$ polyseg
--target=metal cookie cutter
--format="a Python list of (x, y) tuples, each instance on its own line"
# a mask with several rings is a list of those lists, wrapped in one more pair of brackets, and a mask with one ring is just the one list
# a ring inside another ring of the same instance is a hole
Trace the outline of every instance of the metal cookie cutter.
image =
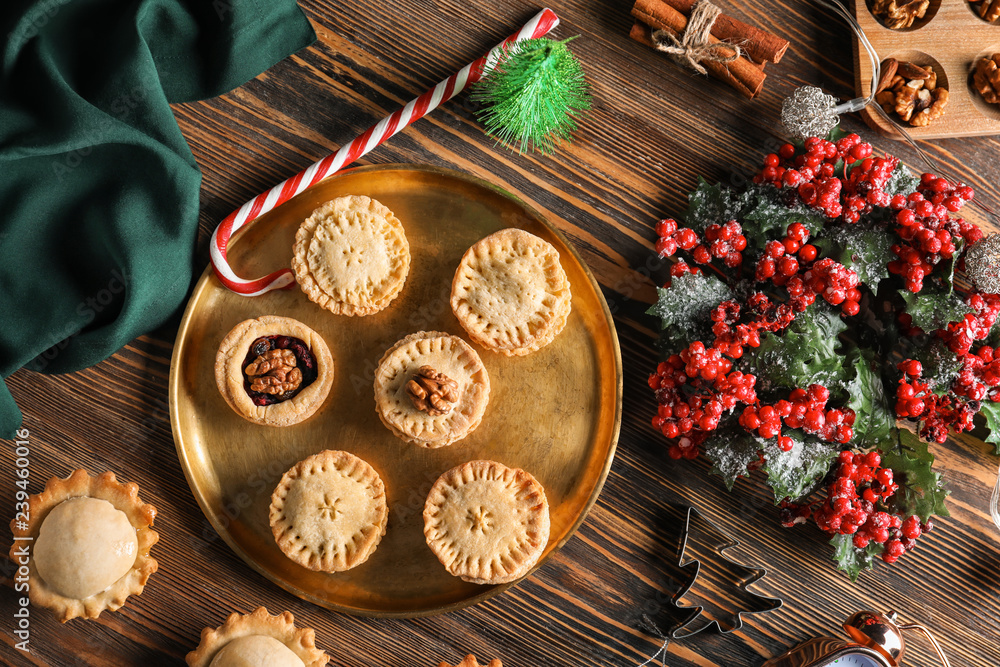
[[(766, 576), (767, 572), (764, 568), (753, 568), (745, 566), (726, 556), (724, 552), (728, 549), (739, 546), (739, 542), (726, 534), (694, 507), (689, 505), (684, 528), (680, 538), (680, 547), (678, 553), (678, 564), (682, 567), (695, 563), (694, 574), (671, 599), (671, 604), (681, 610), (692, 610), (688, 618), (670, 632), (670, 639), (680, 639), (689, 637), (713, 626), (721, 633), (726, 634), (743, 627), (743, 615), (763, 613), (782, 607), (782, 599), (759, 595), (748, 590), (749, 586)], [(691, 531), (692, 516), (696, 516), (701, 522), (705, 523), (715, 539), (712, 548), (729, 567), (738, 580), (736, 585), (738, 589), (755, 600), (759, 608), (737, 611), (730, 627), (723, 627), (716, 618), (709, 619), (702, 616), (704, 606), (686, 606), (679, 603), (697, 581), (701, 570), (701, 561), (693, 558), (686, 559), (686, 552)]]

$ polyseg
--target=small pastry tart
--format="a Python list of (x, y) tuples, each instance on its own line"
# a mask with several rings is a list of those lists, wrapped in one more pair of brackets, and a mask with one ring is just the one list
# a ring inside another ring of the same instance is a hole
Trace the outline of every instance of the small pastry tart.
[(388, 514), (385, 490), (382, 480), (370, 464), (349, 452), (326, 450), (301, 461), (285, 473), (272, 495), (269, 511), (269, 522), (277, 545), (289, 559), (313, 571), (334, 572), (348, 570), (365, 562), (376, 549), (386, 529)]
[(550, 530), (549, 508), (543, 487), (532, 475), (521, 469), (511, 468), (494, 461), (478, 460), (459, 465), (440, 476), (428, 494), (423, 512), (425, 538), (428, 545), (449, 573), (471, 583), (492, 585), (512, 582), (528, 573), (538, 561), (548, 542)]
[(129, 596), (141, 594), (150, 575), (157, 570), (157, 562), (148, 553), (160, 537), (151, 527), (156, 514), (156, 508), (139, 500), (136, 484), (120, 484), (109, 471), (92, 478), (85, 470), (77, 469), (67, 479), (51, 478), (41, 493), (29, 496), (26, 511), (17, 515), (10, 525), (15, 539), (10, 551), (11, 560), (17, 565), (27, 565), (29, 574), (29, 598), (35, 604), (52, 609), (62, 623), (77, 617), (96, 618), (105, 610), (115, 611), (121, 607)]
[(381, 421), (399, 438), (422, 447), (437, 448), (449, 445), (467, 436), (481, 423), (490, 396), (490, 381), (484, 365), (474, 348), (459, 337), (439, 332), (416, 332), (400, 340), (383, 355), (376, 370), (374, 385), (376, 408)]
[(561, 264), (558, 250), (548, 242), (524, 230), (508, 227), (478, 241), (465, 252), (453, 279), (450, 301), (454, 314), (473, 341), (488, 349), (509, 356), (522, 356), (530, 354), (551, 343), (564, 328), (571, 311), (572, 298), (569, 280)]
[(315, 648), (315, 631), (310, 628), (295, 628), (293, 614), (286, 612), (272, 617), (264, 607), (260, 607), (249, 615), (231, 614), (221, 627), (203, 629), (199, 646), (185, 657), (189, 667), (324, 667), (329, 661), (327, 654)]
[(390, 209), (378, 201), (365, 196), (344, 196), (325, 203), (313, 212), (297, 230), (293, 251), (292, 269), (300, 287), (310, 300), (335, 314), (354, 316), (370, 315), (383, 309), (402, 291), (410, 266), (409, 246), (402, 225)]
[[(455, 667), (502, 667), (502, 664), (500, 660), (496, 659), (491, 660), (487, 665), (480, 665), (474, 655), (468, 654), (461, 662), (454, 666)], [(441, 662), (438, 667), (452, 667), (446, 662)]]
[(248, 421), (267, 426), (289, 426), (303, 421), (314, 414), (324, 403), (332, 387), (334, 371), (332, 355), (322, 337), (306, 325), (291, 318), (276, 316), (263, 316), (238, 323), (223, 340), (216, 355), (215, 376), (220, 393), (233, 410)]

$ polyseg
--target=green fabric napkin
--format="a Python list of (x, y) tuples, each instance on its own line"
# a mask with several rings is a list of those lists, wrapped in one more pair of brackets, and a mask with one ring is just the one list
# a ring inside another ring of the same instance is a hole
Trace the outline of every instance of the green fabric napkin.
[[(311, 26), (293, 0), (7, 0), (0, 14), (0, 35), (5, 36), (0, 73), (0, 377), (5, 378), (22, 366), (44, 372), (70, 372), (99, 362), (139, 335), (163, 323), (180, 306), (190, 284), (199, 204), (200, 173), (168, 104), (217, 96), (249, 80), (284, 57), (316, 40)], [(5, 384), (0, 382), (0, 437), (11, 438), (22, 417)]]

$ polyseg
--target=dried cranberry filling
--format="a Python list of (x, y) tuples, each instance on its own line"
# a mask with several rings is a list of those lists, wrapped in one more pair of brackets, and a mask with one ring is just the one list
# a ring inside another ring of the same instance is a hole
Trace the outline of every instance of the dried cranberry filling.
[[(262, 406), (270, 405), (288, 400), (315, 381), (318, 375), (316, 360), (306, 343), (300, 339), (294, 337), (279, 335), (272, 335), (258, 338), (253, 341), (241, 366), (244, 378), (244, 389), (255, 405)], [(260, 356), (273, 349), (290, 349), (296, 357), (298, 367), (302, 374), (303, 378), (298, 388), (292, 391), (277, 395), (254, 391), (250, 389), (252, 380), (246, 373), (246, 368)]]

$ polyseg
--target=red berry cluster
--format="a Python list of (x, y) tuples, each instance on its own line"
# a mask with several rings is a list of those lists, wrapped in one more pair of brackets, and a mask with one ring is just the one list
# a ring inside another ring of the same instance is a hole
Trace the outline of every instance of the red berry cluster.
[[(797, 155), (793, 144), (784, 144), (777, 153), (765, 156), (763, 169), (754, 179), (757, 184), (766, 183), (795, 190), (802, 203), (820, 210), (829, 218), (840, 218), (849, 223), (855, 223), (875, 206), (886, 206), (891, 198), (884, 189), (899, 162), (897, 158), (890, 156), (871, 158), (872, 147), (854, 133), (834, 142), (814, 137), (805, 140), (805, 153)], [(849, 174), (842, 178), (836, 176), (837, 166), (841, 163), (855, 163)]]
[(815, 262), (818, 252), (815, 246), (806, 243), (810, 235), (809, 230), (800, 222), (789, 224), (784, 239), (769, 241), (765, 246), (763, 255), (756, 264), (755, 279), (760, 282), (769, 281), (776, 285), (785, 287), (789, 295), (789, 305), (796, 312), (801, 312), (814, 303), (816, 296), (820, 296), (833, 305), (840, 305), (846, 315), (856, 315), (860, 310), (861, 292), (856, 288), (860, 281), (858, 275), (832, 259), (825, 258)]
[(789, 225), (784, 238), (780, 240), (769, 241), (765, 246), (765, 253), (757, 262), (755, 273), (756, 281), (770, 280), (779, 286), (786, 284), (789, 279), (799, 272), (800, 263), (804, 265), (815, 260), (818, 253), (814, 245), (806, 244), (811, 232), (801, 223), (797, 222)]
[(888, 268), (890, 272), (903, 278), (909, 290), (915, 293), (921, 291), (923, 280), (942, 259), (947, 260), (952, 258), (956, 250), (956, 239), (962, 239), (968, 244), (982, 239), (982, 232), (974, 225), (963, 220), (951, 218), (949, 214), (960, 210), (966, 201), (972, 199), (974, 193), (970, 187), (962, 184), (953, 185), (942, 178), (924, 173), (918, 190), (907, 196), (900, 194), (893, 196), (888, 205), (895, 212), (895, 230), (901, 241), (890, 248), (898, 258), (889, 263)]
[[(896, 366), (904, 375), (899, 381), (896, 393), (896, 413), (898, 418), (914, 420), (919, 423), (919, 434), (928, 440), (944, 444), (950, 428), (959, 432), (970, 431), (973, 427), (973, 418), (979, 408), (978, 399), (967, 400), (953, 391), (939, 396), (931, 390), (928, 382), (922, 380), (922, 366), (918, 360), (907, 359)], [(967, 375), (963, 378), (970, 387), (982, 386)], [(980, 361), (981, 368), (981, 359), (975, 355), (967, 355)]]
[(649, 379), (649, 386), (655, 390), (658, 403), (657, 413), (651, 424), (666, 437), (678, 440), (669, 444), (668, 455), (672, 458), (696, 458), (699, 454), (699, 446), (711, 431), (715, 430), (724, 411), (732, 410), (738, 402), (748, 403), (756, 401), (755, 376), (738, 372), (729, 372), (733, 363), (723, 356), (717, 348), (705, 348), (703, 343), (695, 341), (679, 354), (672, 355), (665, 361), (660, 363)]
[(659, 237), (655, 245), (656, 252), (662, 257), (671, 257), (679, 250), (689, 251), (693, 261), (698, 264), (709, 264), (713, 258), (722, 260), (725, 266), (732, 268), (740, 266), (743, 261), (742, 251), (747, 247), (747, 240), (742, 234), (742, 227), (737, 221), (729, 221), (723, 225), (712, 224), (707, 227), (704, 234), (704, 243), (695, 230), (688, 228), (678, 228), (677, 222), (672, 219), (663, 219), (656, 224), (656, 231)]
[(935, 332), (938, 337), (942, 339), (953, 353), (960, 359), (967, 355), (975, 341), (987, 339), (1000, 313), (1000, 295), (985, 293), (973, 293), (967, 297), (966, 304), (973, 309), (973, 313), (968, 313), (961, 321), (948, 323), (947, 329)]
[(744, 409), (739, 419), (740, 425), (763, 438), (777, 437), (778, 447), (783, 451), (791, 451), (794, 442), (790, 437), (781, 435), (781, 424), (794, 429), (801, 429), (816, 436), (825, 441), (845, 444), (853, 438), (854, 411), (849, 408), (843, 410), (826, 408), (830, 393), (827, 388), (818, 384), (812, 384), (807, 390), (799, 388), (792, 390), (787, 400), (779, 400), (776, 404), (749, 405)]
[(827, 499), (815, 506), (782, 502), (782, 522), (786, 527), (805, 522), (811, 515), (820, 529), (830, 534), (852, 535), (854, 547), (865, 550), (872, 543), (884, 545), (881, 556), (886, 563), (895, 562), (901, 555), (915, 546), (917, 537), (933, 528), (930, 523), (922, 524), (917, 516), (903, 517), (890, 511), (890, 500), (898, 489), (892, 470), (881, 466), (881, 455), (877, 452), (857, 453), (848, 450), (840, 453), (834, 478), (827, 490)]
[[(962, 364), (957, 379), (940, 394), (930, 390), (929, 383), (922, 378), (923, 369), (918, 360), (908, 359), (897, 365), (902, 374), (896, 392), (896, 417), (918, 421), (921, 436), (939, 443), (945, 442), (950, 428), (959, 433), (973, 429), (973, 417), (979, 410), (981, 400), (1000, 400), (1000, 357), (991, 346), (982, 346), (972, 353), (975, 341), (987, 339), (1000, 314), (1000, 295), (972, 293), (965, 302), (974, 310), (960, 321), (948, 323), (947, 329), (935, 331)], [(904, 324), (912, 324), (907, 317)]]

